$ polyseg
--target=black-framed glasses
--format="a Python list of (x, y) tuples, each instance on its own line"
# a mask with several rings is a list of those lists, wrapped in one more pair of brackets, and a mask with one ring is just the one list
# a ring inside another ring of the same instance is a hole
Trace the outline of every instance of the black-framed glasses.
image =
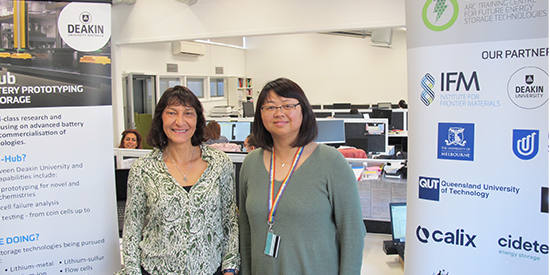
[(265, 106), (261, 107), (261, 109), (265, 114), (270, 115), (274, 114), (276, 113), (278, 109), (280, 109), (284, 112), (282, 113), (288, 113), (293, 111), (297, 108), (295, 107), (301, 104), (299, 103), (295, 103), (297, 104), (286, 104), (279, 106), (274, 106), (268, 105), (270, 106)]

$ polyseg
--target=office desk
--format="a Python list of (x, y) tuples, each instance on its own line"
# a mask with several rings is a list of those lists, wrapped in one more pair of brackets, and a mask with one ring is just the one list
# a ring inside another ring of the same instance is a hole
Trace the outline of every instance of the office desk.
[(395, 137), (408, 137), (408, 131), (399, 131), (395, 132), (391, 131), (388, 134), (388, 138)]
[(364, 240), (363, 261), (362, 263), (361, 274), (368, 275), (374, 274), (387, 275), (404, 275), (404, 269), (399, 260), (399, 255), (386, 255), (383, 250), (383, 241), (392, 239), (390, 234), (379, 234), (367, 233)]

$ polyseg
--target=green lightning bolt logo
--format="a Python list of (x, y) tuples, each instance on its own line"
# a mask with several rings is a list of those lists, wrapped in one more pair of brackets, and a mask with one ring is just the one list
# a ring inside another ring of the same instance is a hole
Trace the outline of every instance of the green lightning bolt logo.
[[(442, 25), (435, 25), (448, 8), (447, 0), (427, 0), (423, 7), (422, 14), (422, 18), (425, 25), (430, 29), (434, 31), (442, 31), (447, 29), (451, 27), (456, 21), (458, 17), (459, 12), (459, 8), (457, 0), (448, 0), (452, 4), (453, 12), (451, 19), (446, 23)], [(429, 6), (434, 2), (436, 2), (432, 12), (436, 14), (435, 22), (433, 24), (428, 17), (428, 12)]]
[(436, 19), (436, 23), (444, 12), (447, 7), (446, 2), (446, 0), (437, 0), (437, 2), (434, 8), (434, 13), (437, 13)]

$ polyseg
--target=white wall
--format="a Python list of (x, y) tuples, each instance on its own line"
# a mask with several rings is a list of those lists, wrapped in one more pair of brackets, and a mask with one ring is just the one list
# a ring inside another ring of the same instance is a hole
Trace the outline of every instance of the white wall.
[(371, 45), (370, 37), (364, 39), (313, 33), (308, 34), (274, 35), (247, 38), (246, 63), (247, 76), (254, 78), (254, 91), (260, 91), (265, 82), (281, 77), (287, 77), (298, 83), (306, 93), (311, 104), (330, 104), (336, 102), (364, 103), (369, 104), (385, 101), (396, 103), (401, 99), (407, 99), (406, 31), (402, 29), (395, 29), (393, 37), (393, 43), (391, 48), (376, 47)]
[(229, 0), (200, 0), (192, 6), (173, 0), (137, 0), (134, 5), (126, 5), (122, 4), (114, 5), (112, 11), (112, 41), (116, 44), (137, 43), (182, 40), (201, 38), (243, 36), (273, 34), (298, 33), (317, 31), (369, 28), (392, 27), (403, 27), (405, 23), (405, 0), (340, 0), (336, 1), (318, 0)]
[[(113, 91), (114, 145), (118, 144), (119, 134), (124, 130), (123, 91), (123, 71), (141, 68), (145, 71), (151, 69), (142, 63), (134, 69), (125, 65), (123, 60), (138, 59), (148, 60), (156, 63), (161, 55), (140, 54), (131, 48), (126, 48), (126, 45), (136, 44), (137, 48), (144, 43), (152, 43), (201, 38), (212, 38), (274, 34), (306, 33), (306, 32), (394, 27), (405, 27), (405, 0), (342, 0), (336, 1), (314, 0), (267, 0), (263, 1), (253, 0), (200, 0), (195, 4), (190, 6), (174, 0), (137, 0), (134, 5), (117, 4), (112, 7), (112, 59)], [(158, 64), (150, 67), (160, 71), (162, 66)], [(255, 81), (255, 88), (260, 87), (262, 83)], [(257, 76), (266, 79), (272, 77)], [(309, 89), (308, 81), (305, 88)]]
[[(242, 49), (213, 45), (205, 45), (207, 53), (203, 56), (173, 55), (172, 50), (171, 43), (164, 42), (158, 43), (132, 44), (120, 46), (119, 62), (123, 73), (134, 72), (167, 76), (176, 76), (180, 75), (195, 76), (215, 76), (215, 67), (224, 67), (224, 74), (219, 76), (245, 76), (245, 51)], [(167, 72), (166, 67), (167, 63), (178, 64), (178, 73), (171, 73)]]
[[(158, 43), (124, 44), (117, 47), (118, 51), (116, 64), (121, 73), (121, 79), (129, 73), (151, 75), (163, 77), (168, 77), (197, 76), (204, 77), (208, 76), (212, 77), (245, 76), (245, 50), (241, 49), (214, 45), (205, 45), (206, 49), (206, 54), (202, 56), (173, 55), (171, 42), (160, 42)], [(202, 100), (205, 109), (209, 112), (213, 106), (222, 105), (227, 105), (227, 100), (221, 99), (214, 99), (212, 100)], [(123, 103), (122, 91), (115, 93), (117, 107), (117, 111), (121, 111)], [(178, 73), (167, 72), (167, 63), (178, 65)], [(124, 131), (124, 121), (120, 119), (119, 124), (120, 127), (115, 134)], [(215, 74), (215, 67), (223, 67), (225, 74)]]

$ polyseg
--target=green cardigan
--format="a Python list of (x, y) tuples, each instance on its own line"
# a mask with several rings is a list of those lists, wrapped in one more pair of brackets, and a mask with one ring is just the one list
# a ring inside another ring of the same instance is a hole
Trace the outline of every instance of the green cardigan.
[[(308, 158), (293, 174), (282, 196), (274, 221), (273, 232), (281, 238), (278, 257), (274, 258), (264, 254), (267, 232), (269, 172), (263, 162), (263, 149), (254, 150), (247, 155), (243, 163), (240, 174), (239, 222), (240, 230), (240, 243), (242, 263), (239, 275), (290, 274), (341, 274), (360, 274), (365, 232), (365, 228), (362, 217), (356, 179), (350, 166), (340, 152), (333, 148), (323, 145), (319, 145)], [(281, 183), (276, 181), (275, 192), (277, 192)]]

